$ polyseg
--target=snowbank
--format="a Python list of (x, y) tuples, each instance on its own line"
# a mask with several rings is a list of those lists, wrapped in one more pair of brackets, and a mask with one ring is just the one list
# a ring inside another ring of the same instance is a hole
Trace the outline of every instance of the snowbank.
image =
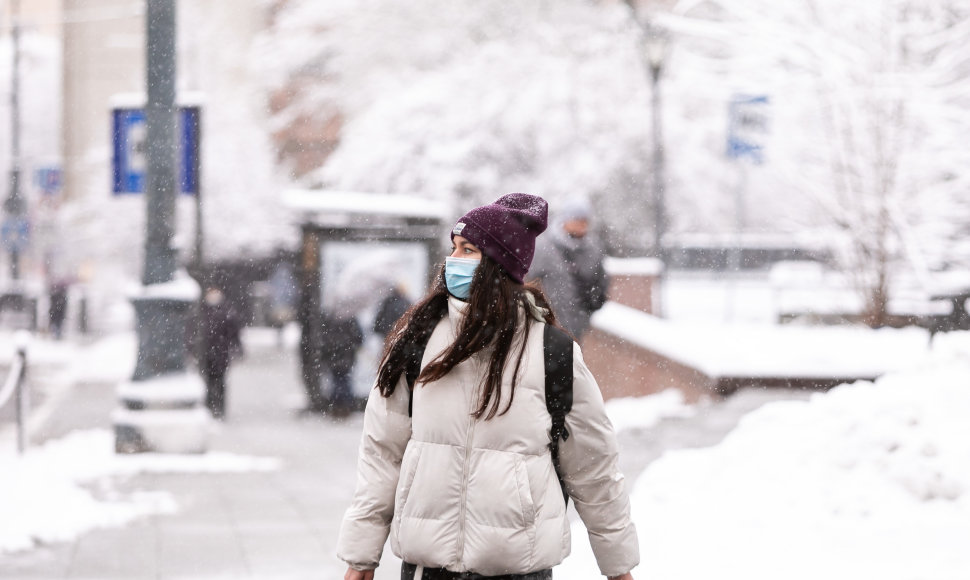
[[(278, 469), (279, 461), (273, 458), (256, 458), (216, 452), (199, 455), (163, 455), (157, 454), (115, 455), (113, 435), (107, 430), (76, 431), (64, 438), (30, 450), (22, 458), (15, 455), (11, 448), (0, 449), (0, 546), (0, 553), (28, 549), (37, 544), (70, 540), (94, 528), (122, 526), (134, 519), (146, 515), (175, 512), (178, 507), (167, 492), (141, 492), (120, 496), (112, 487), (115, 479), (140, 473), (205, 473), (267, 471)], [(95, 487), (99, 490), (96, 494), (89, 491)]]
[[(647, 468), (632, 488), (632, 505), (640, 537), (642, 562), (637, 577), (676, 579), (716, 578), (745, 580), (875, 578), (887, 580), (970, 578), (970, 429), (970, 353), (961, 335), (942, 339), (924, 365), (867, 382), (844, 385), (806, 401), (770, 403), (746, 416), (721, 444), (710, 448), (669, 452)], [(573, 529), (573, 554), (556, 574), (562, 580), (596, 577), (596, 568), (581, 524)]]
[(647, 429), (654, 426), (664, 418), (687, 417), (693, 416), (695, 412), (695, 407), (686, 404), (682, 390), (668, 389), (659, 393), (642, 397), (626, 397), (610, 399), (606, 404), (607, 414), (616, 431), (627, 429)]
[(876, 377), (888, 372), (908, 367), (925, 357), (928, 351), (929, 337), (926, 329), (914, 328), (873, 330), (866, 327), (816, 327), (697, 323), (661, 319), (615, 302), (609, 302), (592, 316), (593, 326), (630, 342), (696, 369), (711, 377), (767, 377), (856, 378)]
[(664, 265), (661, 260), (654, 258), (629, 258), (607, 257), (604, 261), (604, 267), (607, 274), (611, 276), (630, 275), (638, 275), (643, 276), (658, 275), (664, 271)]

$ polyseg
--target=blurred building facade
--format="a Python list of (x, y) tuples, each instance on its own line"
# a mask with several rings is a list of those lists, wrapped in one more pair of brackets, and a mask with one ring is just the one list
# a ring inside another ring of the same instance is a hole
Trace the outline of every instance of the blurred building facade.
[[(37, 321), (36, 302), (43, 292), (46, 245), (51, 208), (59, 188), (60, 146), (60, 78), (58, 73), (60, 58), (60, 0), (22, 0), (0, 3), (0, 164), (3, 186), (0, 190), (0, 198), (6, 200), (14, 194), (13, 169), (18, 173), (16, 192), (23, 205), (22, 214), (10, 215), (4, 209), (2, 242), (0, 251), (0, 324), (23, 325), (26, 320)], [(6, 315), (12, 300), (22, 302), (26, 310), (18, 312), (13, 321)], [(16, 275), (12, 266), (12, 247), (17, 248)], [(13, 75), (16, 60), (16, 83)]]
[[(19, 21), (24, 28), (35, 30), (46, 35), (59, 36), (61, 18), (62, 0), (21, 0), (19, 8)], [(9, 35), (11, 19), (14, 8), (11, 2), (4, 2), (0, 7), (0, 17), (4, 23), (3, 30), (4, 36)]]
[(110, 104), (112, 97), (120, 93), (144, 92), (144, 2), (140, 0), (64, 0), (63, 35), (63, 124), (64, 192), (67, 199), (90, 194), (109, 194), (110, 150)]
[[(91, 287), (94, 295), (101, 297), (102, 307), (118, 303), (123, 284), (139, 278), (144, 238), (144, 196), (112, 194), (112, 108), (137, 106), (145, 92), (146, 0), (62, 0), (59, 31), (63, 39), (63, 89), (61, 138), (65, 205), (60, 225), (73, 233), (70, 240), (61, 239), (54, 260), (75, 279)], [(241, 117), (247, 95), (248, 49), (265, 21), (265, 8), (261, 3), (211, 0), (177, 3), (177, 89), (181, 103), (202, 106), (201, 185), (209, 203), (226, 189), (218, 185), (227, 172), (213, 162), (231, 156), (224, 144), (239, 137), (218, 129), (239, 127), (226, 122), (226, 117)], [(181, 264), (192, 260), (196, 227), (195, 200), (190, 196), (178, 196), (174, 246), (179, 249)], [(256, 161), (233, 155), (236, 172), (243, 176)]]

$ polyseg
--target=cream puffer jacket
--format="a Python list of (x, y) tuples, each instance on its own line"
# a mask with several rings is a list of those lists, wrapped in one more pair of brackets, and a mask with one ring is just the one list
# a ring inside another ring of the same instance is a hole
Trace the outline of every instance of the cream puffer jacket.
[[(548, 448), (551, 419), (546, 409), (543, 355), (543, 323), (529, 318), (531, 326), (511, 410), (486, 421), (470, 416), (478, 405), (480, 384), (489, 354), (480, 352), (437, 381), (414, 389), (412, 418), (408, 418), (408, 390), (403, 377), (391, 397), (385, 398), (374, 388), (367, 404), (359, 454), (357, 490), (342, 524), (337, 556), (359, 571), (376, 568), (389, 533), (393, 552), (407, 563), (485, 575), (522, 574), (556, 566), (570, 553), (570, 535), (563, 497)], [(601, 572), (608, 576), (624, 574), (639, 564), (639, 546), (623, 478), (617, 467), (617, 443), (598, 387), (584, 362), (578, 345), (574, 345), (573, 407), (565, 419), (569, 438), (560, 444), (561, 463), (569, 495), (586, 527)], [(453, 342), (466, 304), (450, 297), (448, 315), (439, 322), (426, 347), (422, 364), (426, 364)], [(506, 408), (512, 371), (507, 371), (500, 410)]]

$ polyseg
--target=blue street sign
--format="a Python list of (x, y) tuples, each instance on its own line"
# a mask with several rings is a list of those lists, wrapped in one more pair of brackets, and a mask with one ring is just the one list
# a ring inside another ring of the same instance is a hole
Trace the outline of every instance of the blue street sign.
[(29, 240), (29, 223), (27, 219), (20, 217), (7, 217), (0, 224), (0, 240), (4, 246), (11, 250), (22, 250), (26, 248)]
[(46, 195), (53, 195), (60, 191), (62, 183), (62, 170), (58, 167), (43, 167), (35, 170), (34, 175), (34, 181), (36, 186)]
[[(146, 132), (145, 115), (143, 109), (129, 108), (115, 108), (112, 114), (113, 153), (112, 158), (113, 194), (143, 193), (145, 188), (146, 161)], [(187, 194), (197, 194), (199, 185), (200, 125), (201, 115), (199, 107), (180, 107), (178, 118), (178, 153), (180, 190)]]
[(736, 95), (729, 102), (729, 121), (727, 141), (727, 156), (732, 159), (739, 159), (748, 157), (758, 164), (763, 163), (763, 139), (768, 130), (768, 120), (767, 109), (769, 101), (767, 96), (758, 96)]

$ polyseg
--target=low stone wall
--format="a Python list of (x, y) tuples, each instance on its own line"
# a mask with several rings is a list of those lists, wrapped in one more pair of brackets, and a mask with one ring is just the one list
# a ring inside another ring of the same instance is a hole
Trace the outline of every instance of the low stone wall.
[(654, 292), (664, 265), (654, 258), (608, 258), (605, 264), (609, 279), (608, 296), (609, 300), (652, 314), (656, 311), (656, 297)]
[(627, 275), (622, 274), (610, 276), (608, 295), (609, 300), (640, 310), (647, 313), (653, 314), (655, 309), (653, 287), (657, 280), (656, 276)]
[[(673, 388), (682, 392), (686, 401), (692, 403), (706, 397), (726, 396), (740, 388), (752, 387), (826, 390), (838, 384), (874, 377), (776, 377), (710, 376), (697, 369), (631, 342), (594, 326), (585, 335), (582, 344), (585, 361), (596, 378), (605, 399), (649, 395)], [(645, 268), (627, 268), (622, 260), (614, 260), (610, 268), (609, 300), (652, 315), (656, 306), (653, 293), (658, 281), (658, 275)]]
[(736, 376), (711, 377), (696, 369), (624, 340), (600, 329), (592, 328), (585, 336), (582, 347), (585, 361), (596, 379), (605, 399), (651, 395), (672, 388), (680, 390), (688, 403), (694, 403), (703, 398), (727, 396), (741, 388), (780, 388), (824, 391), (844, 383), (850, 383), (859, 380), (874, 380), (873, 376), (845, 377), (755, 377)]
[(605, 399), (649, 395), (675, 387), (683, 393), (686, 401), (692, 403), (717, 392), (717, 380), (707, 376), (699, 371), (637, 346), (602, 330), (592, 328), (583, 339), (584, 359), (597, 381)]

